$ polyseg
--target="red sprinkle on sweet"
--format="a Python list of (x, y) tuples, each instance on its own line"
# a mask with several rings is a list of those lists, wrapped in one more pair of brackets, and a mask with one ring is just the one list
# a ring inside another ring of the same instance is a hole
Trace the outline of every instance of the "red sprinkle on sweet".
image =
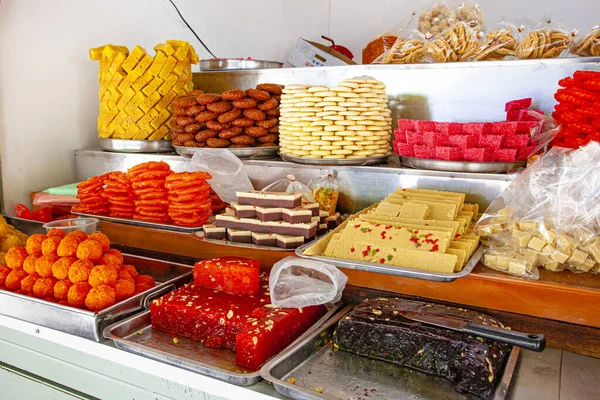
[(383, 264), (385, 263), (385, 259), (383, 258), (382, 258), (378, 261)]
[(413, 231), (413, 234), (417, 235), (419, 232), (420, 231), (417, 230)]
[(424, 237), (427, 238), (431, 237), (433, 234), (431, 233), (426, 234)]
[(354, 225), (354, 227), (355, 229), (360, 228), (361, 225), (359, 224), (358, 224)]
[(434, 252), (439, 250), (439, 246), (436, 244), (431, 248), (430, 252)]
[(367, 232), (368, 233), (372, 232), (372, 229), (368, 229)]
[(375, 224), (376, 228), (377, 227), (381, 226), (381, 224)]
[(415, 237), (414, 237), (410, 239), (411, 242), (418, 243), (419, 241), (419, 239)]
[(363, 250), (365, 251), (362, 251), (363, 256), (366, 257), (369, 255), (369, 251), (367, 250)]
[(459, 238), (462, 236), (460, 234), (456, 234), (455, 237), (455, 238)]
[(355, 252), (355, 248), (351, 248), (350, 250), (352, 253)]
[(371, 247), (369, 244), (366, 249), (368, 251), (372, 250), (371, 249)]
[(394, 226), (390, 225), (385, 226), (385, 229), (390, 229)]
[(376, 249), (375, 251), (376, 253), (380, 251), (380, 249)]

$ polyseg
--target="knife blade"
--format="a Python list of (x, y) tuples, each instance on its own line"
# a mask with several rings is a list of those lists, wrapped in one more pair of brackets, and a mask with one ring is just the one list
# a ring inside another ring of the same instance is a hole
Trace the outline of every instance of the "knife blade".
[(526, 349), (538, 352), (544, 351), (545, 346), (545, 336), (542, 334), (529, 334), (470, 322), (466, 320), (445, 315), (440, 315), (424, 313), (420, 313), (404, 310), (399, 310), (399, 314), (407, 319), (428, 325), (438, 327), (492, 340), (506, 343)]

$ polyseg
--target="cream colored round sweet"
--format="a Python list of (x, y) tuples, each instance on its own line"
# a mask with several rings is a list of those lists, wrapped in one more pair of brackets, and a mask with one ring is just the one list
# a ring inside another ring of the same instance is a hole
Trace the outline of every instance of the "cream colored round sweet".
[(331, 121), (333, 125), (333, 121), (339, 121), (344, 120), (344, 116), (338, 115), (333, 115), (329, 116), (325, 116), (321, 118), (326, 121)]
[(333, 111), (338, 112), (347, 111), (347, 108), (338, 106), (325, 106), (327, 107), (323, 107), (323, 111)]
[(332, 91), (328, 91), (323, 91), (314, 93), (315, 96), (326, 98), (324, 97), (332, 97), (337, 96), (337, 93)]
[(341, 131), (345, 130), (345, 127), (343, 126), (334, 125), (324, 126), (325, 131), (329, 131), (332, 132), (337, 131)]
[(316, 113), (316, 117), (333, 116), (337, 115), (337, 112), (333, 111), (322, 111), (324, 112)]
[(330, 87), (330, 91), (337, 92), (338, 94), (341, 93), (350, 93), (352, 92), (352, 88), (345, 86), (332, 86), (334, 87)]
[(344, 131), (339, 131), (335, 132), (336, 137), (337, 136), (346, 137), (355, 136), (355, 134), (353, 131), (343, 130)]
[(303, 121), (314, 122), (322, 120), (320, 119), (322, 118), (315, 116), (305, 116), (307, 117), (302, 117), (300, 118), (302, 122)]
[(340, 149), (338, 150), (334, 150), (333, 149), (332, 154), (337, 155), (351, 155), (353, 152), (353, 150), (347, 149)]
[(313, 124), (310, 125), (317, 126), (329, 126), (334, 124), (333, 121), (323, 119), (327, 117), (316, 117), (320, 119), (311, 123)]
[(311, 143), (312, 145), (321, 146), (327, 146), (332, 145), (332, 141), (322, 140), (323, 139), (319, 140), (315, 140), (312, 142)]
[(323, 101), (330, 102), (336, 102), (336, 103), (345, 101), (345, 98), (338, 96), (334, 96), (330, 97), (325, 97), (324, 96)]
[(329, 88), (325, 86), (313, 86), (311, 87), (310, 87), (306, 90), (310, 93), (313, 93), (327, 91), (329, 90)]
[(346, 111), (342, 112), (339, 112), (339, 115), (342, 116), (359, 116), (360, 114), (359, 112), (355, 111)]
[(326, 141), (337, 142), (337, 141), (341, 141), (344, 139), (340, 136), (332, 135), (330, 136), (323, 136), (322, 139)]
[(325, 110), (321, 107), (302, 107), (304, 108), (300, 108), (300, 112), (310, 112), (315, 113), (320, 112)]
[(359, 105), (359, 103), (355, 102), (340, 102), (338, 105), (342, 107), (358, 107)]
[(343, 98), (348, 99), (360, 98), (359, 94), (348, 92), (350, 93), (344, 92), (340, 92), (338, 95)]
[(321, 156), (319, 157), (331, 155), (331, 153), (330, 151), (322, 150), (316, 150), (314, 151), (310, 151), (310, 155), (315, 156)]
[(342, 146), (338, 145), (331, 145), (329, 146), (320, 146), (320, 148), (321, 150), (332, 151), (338, 150), (342, 148)]
[(335, 125), (348, 126), (354, 126), (356, 125), (356, 121), (349, 120), (345, 120), (346, 119), (342, 120), (336, 121), (334, 123)]
[[(302, 130), (305, 132), (310, 132), (323, 131), (323, 127), (321, 126), (307, 126), (302, 128)], [(318, 122), (322, 122), (320, 121), (315, 121)]]
[(323, 102), (316, 103), (315, 106), (316, 107), (336, 106), (338, 104), (335, 102), (329, 102), (321, 101)]
[(368, 108), (364, 107), (348, 107), (348, 111), (362, 112), (368, 111)]
[(350, 126), (346, 128), (349, 130), (358, 131), (362, 131), (366, 130), (366, 126), (363, 124), (364, 125), (360, 125)]
[(345, 146), (345, 150), (346, 149), (353, 151), (360, 151), (364, 150), (363, 146), (354, 144), (354, 145)]
[(338, 85), (341, 87), (348, 87), (353, 89), (359, 87), (359, 83), (353, 82), (347, 81), (349, 80), (343, 80), (345, 81), (341, 81)]

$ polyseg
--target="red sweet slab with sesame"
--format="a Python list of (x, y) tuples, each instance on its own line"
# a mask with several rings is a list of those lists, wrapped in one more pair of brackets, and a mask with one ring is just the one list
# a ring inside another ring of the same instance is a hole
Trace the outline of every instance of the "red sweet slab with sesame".
[(464, 123), (462, 128), (463, 134), (468, 135), (486, 135), (491, 133), (492, 129), (492, 123), (488, 122), (473, 122), (469, 123)]
[(417, 130), (420, 132), (427, 132), (434, 131), (436, 130), (435, 123), (434, 121), (418, 120), (417, 123)]
[(540, 123), (536, 121), (519, 121), (517, 124), (516, 134), (528, 134), (532, 135), (536, 133), (540, 128)]
[(506, 148), (515, 149), (519, 149), (526, 148), (529, 143), (530, 139), (530, 135), (510, 135), (505, 137), (504, 143), (504, 147)]
[(513, 162), (517, 160), (518, 149), (495, 149), (494, 152), (494, 161), (501, 162)]
[(474, 135), (449, 135), (448, 145), (452, 147), (459, 147), (464, 149), (467, 148), (472, 148), (477, 147), (478, 143), (478, 137)]
[(512, 135), (516, 134), (518, 122), (514, 121), (504, 121), (500, 122), (494, 122), (492, 125), (492, 130), (491, 135)]
[(427, 146), (425, 145), (415, 145), (414, 147), (414, 151), (415, 157), (425, 159), (435, 159), (436, 157), (436, 151), (434, 147)]
[(407, 119), (398, 119), (398, 128), (405, 131), (416, 131), (417, 129), (417, 120)]
[(507, 102), (505, 106), (505, 111), (507, 112), (513, 110), (524, 109), (529, 108), (532, 104), (532, 98), (525, 98), (523, 99), (515, 100)]
[(414, 145), (403, 143), (401, 143), (395, 142), (397, 154), (401, 156), (408, 157), (413, 157), (415, 156), (414, 149)]
[(504, 140), (505, 136), (497, 135), (483, 135), (478, 138), (480, 139), (479, 140), (478, 147), (498, 149), (502, 147)]
[(405, 131), (398, 128), (394, 130), (394, 133), (396, 141), (403, 143), (406, 143), (406, 131)]
[(259, 277), (260, 261), (239, 257), (221, 257), (213, 259), (198, 261), (194, 267), (193, 273), (195, 285), (232, 294), (251, 295), (257, 294), (259, 287)]
[(447, 160), (457, 161), (463, 159), (463, 149), (454, 147), (436, 147), (436, 159)]
[(423, 144), (423, 137), (422, 133), (418, 132), (408, 131), (406, 133), (406, 143), (414, 145), (419, 145)]
[(440, 146), (448, 146), (448, 135), (444, 133), (436, 132), (423, 132), (423, 144), (426, 145), (435, 147)]

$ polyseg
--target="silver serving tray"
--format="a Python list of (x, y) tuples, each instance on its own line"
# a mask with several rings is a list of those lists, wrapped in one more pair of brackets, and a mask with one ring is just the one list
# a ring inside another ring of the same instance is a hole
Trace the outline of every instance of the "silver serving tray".
[(407, 167), (419, 169), (435, 170), (453, 172), (495, 173), (502, 173), (521, 168), (526, 166), (526, 162), (479, 162), (457, 161), (435, 160), (414, 158), (410, 157), (400, 157), (402, 165)]
[[(375, 360), (344, 351), (334, 350), (331, 339), (339, 320), (352, 310), (353, 306), (349, 306), (308, 337), (274, 358), (262, 367), (261, 376), (272, 383), (278, 392), (293, 399), (304, 400), (366, 399), (375, 400), (418, 399), (473, 400), (477, 397), (456, 392), (453, 383), (445, 379), (383, 361)], [(519, 353), (519, 348), (513, 347), (504, 367), (504, 371), (492, 400), (504, 400), (514, 373)], [(290, 377), (295, 379), (294, 385), (287, 381)], [(321, 387), (322, 394), (314, 390)]]
[[(229, 349), (205, 348), (201, 343), (187, 338), (180, 338), (177, 345), (172, 344), (175, 335), (152, 328), (150, 311), (148, 310), (105, 328), (104, 335), (107, 339), (113, 340), (116, 347), (125, 351), (153, 359), (167, 364), (221, 380), (230, 383), (243, 386), (253, 385), (261, 379), (260, 371), (245, 370), (235, 364), (235, 353)], [(341, 306), (341, 302), (335, 305), (310, 328), (285, 349), (290, 348), (299, 342), (310, 336), (322, 326)]]
[(385, 163), (388, 157), (389, 156), (380, 156), (364, 158), (342, 159), (331, 159), (309, 158), (297, 157), (283, 154), (279, 153), (280, 157), (285, 161), (302, 164), (311, 165), (319, 165), (354, 166), (380, 164)]
[(202, 149), (202, 151), (209, 151), (220, 152), (227, 150), (231, 152), (240, 159), (262, 159), (275, 157), (279, 149), (279, 146), (263, 147), (234, 148), (210, 148), (204, 147), (200, 148), (177, 146), (175, 146), (175, 151), (181, 156), (190, 158), (193, 157), (197, 149)]
[(36, 233), (45, 234), (47, 233), (46, 229), (43, 226), (45, 222), (40, 222), (16, 217), (8, 216), (4, 216), (7, 222), (23, 233), (29, 236)]
[(205, 60), (200, 60), (198, 64), (200, 71), (216, 71), (237, 70), (260, 69), (282, 68), (284, 63), (274, 61), (239, 59), (207, 59)]
[(144, 292), (137, 294), (97, 313), (87, 310), (79, 309), (54, 303), (0, 289), (0, 314), (56, 330), (95, 341), (99, 341), (103, 339), (102, 335), (104, 328), (115, 322), (139, 312), (152, 299), (192, 280), (192, 267), (185, 265), (157, 260), (144, 257), (124, 254), (124, 263), (134, 265), (141, 275), (151, 275), (157, 283), (155, 287)]
[(100, 139), (100, 146), (103, 150), (111, 152), (136, 153), (164, 153), (173, 152), (174, 150), (170, 140), (134, 140), (112, 139)]
[(165, 230), (188, 233), (192, 233), (197, 231), (202, 230), (202, 225), (195, 227), (187, 227), (179, 226), (171, 224), (165, 224), (149, 222), (139, 220), (120, 218), (91, 214), (76, 212), (72, 212), (72, 214), (80, 216), (96, 218), (103, 221), (111, 222), (143, 227)]

